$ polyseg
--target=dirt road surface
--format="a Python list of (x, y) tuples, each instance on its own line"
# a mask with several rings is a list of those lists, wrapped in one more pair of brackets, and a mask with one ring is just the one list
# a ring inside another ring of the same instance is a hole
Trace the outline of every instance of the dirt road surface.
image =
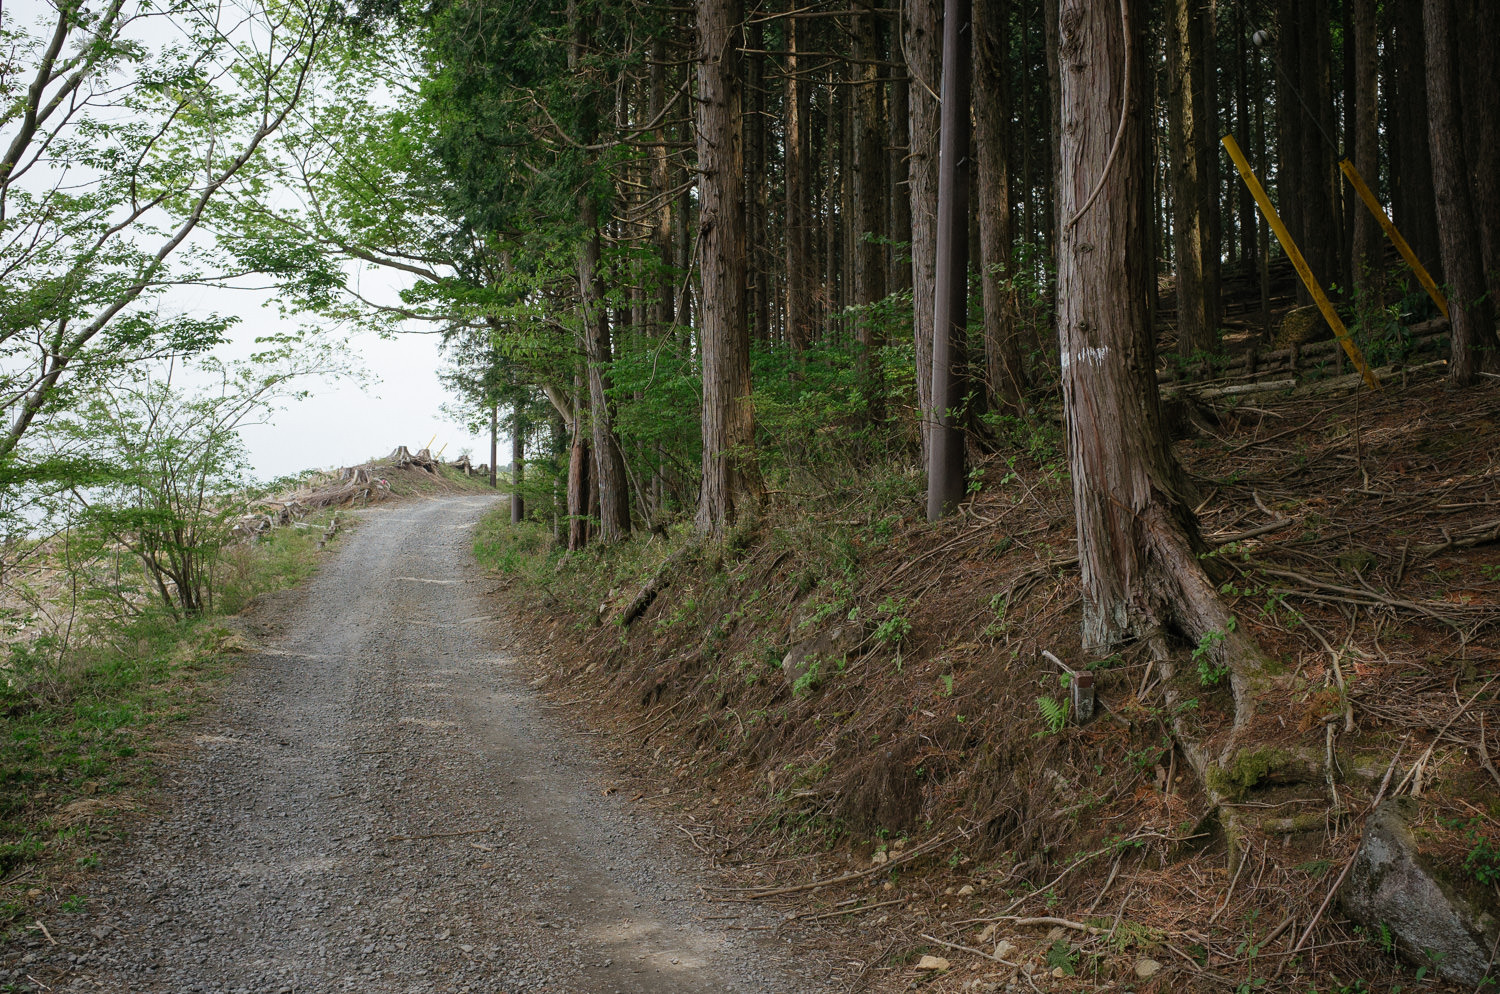
[(26, 974), (56, 990), (238, 994), (310, 994), (314, 992), (781, 992), (824, 991), (831, 964), (789, 944), (753, 906), (706, 901), (707, 868), (676, 834), (617, 795), (604, 796), (608, 772), (592, 754), (592, 738), (571, 729), (525, 685), (508, 654), (481, 575), (470, 559), (470, 530), (490, 500), (463, 496), (372, 511), (289, 610), (282, 633), (238, 668), (193, 757), (164, 785), (170, 807), (110, 860), (91, 888), (86, 912), (55, 916), (48, 926), (59, 945), (42, 945), (9, 980), (29, 986)]

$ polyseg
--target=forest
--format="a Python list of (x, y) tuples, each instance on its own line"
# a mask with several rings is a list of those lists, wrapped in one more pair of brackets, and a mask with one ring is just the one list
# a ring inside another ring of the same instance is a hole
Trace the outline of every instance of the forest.
[[(490, 481), (511, 495), (489, 551), (525, 588), (526, 610), (614, 624), (557, 639), (611, 659), (621, 700), (654, 709), (671, 693), (696, 703), (666, 726), (700, 752), (738, 723), (738, 763), (815, 766), (809, 721), (836, 707), (818, 656), (891, 659), (901, 688), (973, 675), (989, 726), (941, 710), (919, 747), (920, 719), (872, 718), (833, 749), (834, 766), (913, 724), (891, 767), (775, 802), (851, 833), (938, 824), (937, 800), (963, 810), (1034, 888), (1102, 832), (1043, 824), (1067, 797), (1037, 794), (1062, 762), (1081, 778), (1106, 727), (1167, 796), (1187, 776), (1235, 880), (1261, 846), (1250, 899), (1270, 900), (1263, 855), (1307, 829), (1281, 809), (1295, 793), (1328, 789), (1304, 863), (1273, 857), (1284, 889), (1314, 896), (1271, 935), (1295, 964), (1350, 869), (1366, 818), (1450, 750), (1444, 797), (1496, 797), (1484, 716), (1500, 722), (1493, 649), (1500, 528), (1493, 457), (1500, 364), (1500, 58), (1500, 7), (1485, 0), (723, 0), (382, 0), (196, 5), (53, 0), (0, 23), (0, 283), (0, 488), (11, 569), (39, 519), (92, 535), (84, 555), (113, 561), (118, 602), (118, 548), (146, 562), (156, 598), (179, 620), (212, 610), (217, 565), (234, 539), (183, 527), (244, 491), (233, 430), (350, 362), (335, 340), (355, 334), (437, 334), (455, 412), (491, 438)], [(273, 285), (280, 308), (307, 324), (236, 364), (213, 359), (234, 319), (174, 316), (166, 294), (183, 285), (230, 288)], [(1494, 909), (1499, 808), (1487, 800), (1442, 822), (1446, 865), (1475, 907)], [(1495, 920), (1454, 901), (1467, 945), (1423, 967), (1472, 987), (1491, 974)], [(719, 690), (720, 670), (741, 651), (787, 673)], [(756, 697), (795, 731), (759, 740), (731, 704)], [(780, 590), (778, 631), (755, 643), (744, 603)], [(174, 362), (207, 370), (217, 387), (190, 397), (161, 372)], [(1388, 945), (1420, 964), (1426, 947), (1384, 911)], [(999, 729), (1019, 712), (1030, 725), (1012, 742)], [(1381, 645), (1412, 637), (1407, 666)], [(1198, 972), (1229, 968), (1207, 944)], [(1376, 763), (1356, 788), (1338, 770)], [(1284, 743), (1289, 713), (1307, 743)]]

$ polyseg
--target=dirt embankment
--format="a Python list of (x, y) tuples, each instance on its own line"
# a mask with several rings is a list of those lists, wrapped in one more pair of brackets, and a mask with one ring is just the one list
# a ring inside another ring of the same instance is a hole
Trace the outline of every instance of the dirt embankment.
[[(786, 910), (836, 924), (865, 962), (864, 979), (892, 989), (914, 980), (944, 989), (1045, 979), (1060, 990), (1122, 980), (1155, 990), (1222, 989), (1267, 979), (1273, 988), (1404, 983), (1434, 970), (1380, 927), (1357, 928), (1330, 897), (1379, 797), (1402, 794), (1422, 857), (1453, 885), (1494, 909), (1493, 881), (1500, 879), (1500, 778), (1494, 769), (1500, 699), (1488, 681), (1500, 671), (1500, 473), (1489, 445), (1500, 422), (1500, 387), (1452, 395), (1417, 375), (1380, 393), (1274, 396), (1195, 411), (1177, 452), (1197, 483), (1200, 519), (1225, 593), (1278, 672), (1258, 703), (1253, 749), (1215, 777), (1253, 830), (1228, 837), (1173, 741), (1161, 674), (1142, 651), (1095, 659), (1081, 653), (1074, 527), (1054, 434), (1038, 429), (1028, 454), (995, 456), (983, 465), (982, 488), (961, 515), (934, 527), (923, 522), (915, 477), (876, 476), (861, 489), (815, 498), (776, 494), (761, 520), (708, 551), (653, 539), (619, 552), (566, 557), (508, 585), (552, 697), (609, 729), (637, 779), (621, 789), (648, 796), (668, 784), (692, 798), (696, 841), (743, 878), (742, 897), (771, 902), (813, 897)], [(1228, 685), (1204, 646), (1186, 646), (1174, 686), (1203, 738), (1222, 734), (1232, 713)], [(1092, 721), (1078, 725), (1059, 665), (1094, 674), (1098, 705)], [(921, 955), (941, 955), (962, 968), (938, 976), (915, 968)]]

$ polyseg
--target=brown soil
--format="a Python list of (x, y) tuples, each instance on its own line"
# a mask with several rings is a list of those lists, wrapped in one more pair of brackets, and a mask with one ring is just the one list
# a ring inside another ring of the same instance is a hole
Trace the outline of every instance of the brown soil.
[[(1029, 970), (1062, 965), (1079, 976), (1036, 979), (1056, 991), (1127, 980), (1142, 990), (1228, 989), (1265, 977), (1275, 990), (1411, 983), (1414, 972), (1340, 917), (1336, 903), (1315, 915), (1351, 853), (1380, 784), (1420, 796), (1420, 831), (1431, 856), (1461, 880), (1477, 839), (1500, 839), (1500, 776), (1488, 758), (1500, 753), (1500, 696), (1486, 682), (1500, 672), (1500, 467), (1493, 461), (1500, 383), (1451, 394), (1429, 372), (1382, 391), (1265, 397), (1212, 410), (1177, 452), (1199, 486), (1199, 517), (1238, 619), (1279, 669), (1249, 732), (1259, 751), (1221, 774), (1262, 829), (1230, 843), (1169, 735), (1161, 682), (1143, 651), (1092, 660), (1081, 653), (1074, 529), (1065, 474), (1025, 457), (992, 457), (984, 466), (984, 487), (956, 518), (930, 527), (909, 496), (870, 511), (867, 495), (771, 507), (759, 524), (677, 570), (668, 586), (627, 629), (611, 621), (647, 578), (592, 572), (599, 589), (508, 592), (549, 693), (606, 732), (620, 759), (619, 791), (644, 798), (685, 787), (694, 841), (741, 882), (724, 900), (765, 900), (836, 930), (861, 964), (860, 983), (870, 989), (1029, 989)], [(1100, 708), (1092, 723), (1049, 732), (1037, 700), (1066, 696), (1046, 651), (1096, 674)], [(1227, 726), (1232, 707), (1226, 682), (1205, 686), (1191, 664), (1175, 676), (1205, 736)], [(821, 634), (833, 641), (816, 677), (794, 686), (779, 666), (789, 648)], [(992, 950), (1004, 938), (1027, 973), (945, 944)], [(923, 953), (949, 958), (948, 973), (916, 970)], [(859, 877), (782, 895), (775, 890), (854, 873)], [(1148, 982), (1134, 972), (1144, 958), (1164, 965)]]

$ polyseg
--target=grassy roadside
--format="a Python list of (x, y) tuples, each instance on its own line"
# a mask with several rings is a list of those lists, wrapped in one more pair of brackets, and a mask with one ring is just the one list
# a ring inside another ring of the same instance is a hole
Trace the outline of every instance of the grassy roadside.
[(295, 586), (309, 579), (351, 525), (347, 514), (340, 517), (340, 531), (326, 548), (318, 548), (330, 511), (293, 527), (275, 529), (253, 545), (239, 546), (225, 558), (222, 585), (213, 614), (180, 622), (159, 611), (144, 611), (126, 620), (85, 626), (85, 635), (62, 653), (45, 645), (11, 648), (0, 688), (0, 927), (16, 927), (44, 912), (82, 910), (82, 899), (71, 892), (88, 871), (103, 864), (112, 841), (117, 839), (158, 781), (160, 762), (173, 754), (186, 723), (210, 704), (232, 667), (231, 657), (250, 648), (230, 618), (262, 594)]

